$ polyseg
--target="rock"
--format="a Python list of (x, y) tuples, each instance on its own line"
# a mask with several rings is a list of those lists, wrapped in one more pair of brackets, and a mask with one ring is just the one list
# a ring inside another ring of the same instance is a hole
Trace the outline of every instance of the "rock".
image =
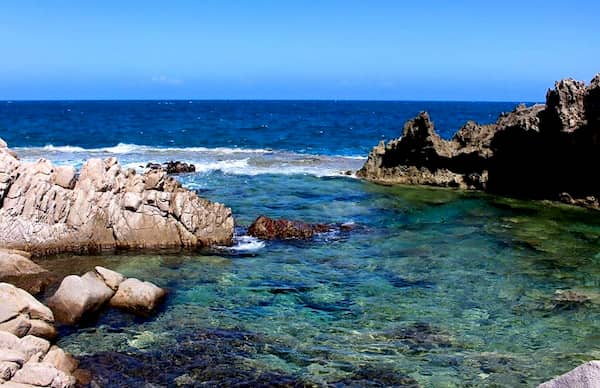
[(0, 148), (0, 246), (12, 249), (19, 249), (38, 255), (63, 252), (76, 252), (80, 253), (119, 248), (143, 248), (196, 247), (212, 245), (228, 245), (232, 243), (234, 222), (230, 209), (198, 197), (195, 193), (184, 188), (164, 171), (152, 169), (140, 175), (131, 169), (123, 169), (114, 158), (89, 160), (82, 166), (77, 179), (74, 168), (65, 166), (58, 167), (44, 159), (31, 163), (21, 162), (12, 155), (7, 148)]
[(164, 164), (166, 172), (169, 174), (175, 174), (188, 173), (195, 172), (196, 170), (195, 165), (179, 161), (170, 161)]
[(40, 354), (46, 354), (50, 348), (50, 343), (46, 340), (32, 335), (28, 335), (20, 339), (18, 347), (19, 350), (24, 353), (25, 356), (28, 360), (35, 355)]
[(264, 216), (259, 216), (248, 229), (248, 233), (249, 235), (263, 239), (271, 240), (276, 239), (310, 239), (317, 233), (323, 233), (329, 231), (330, 229), (329, 225), (319, 224), (310, 224), (299, 221), (293, 221), (281, 219), (274, 219)]
[(105, 267), (96, 266), (95, 269), (96, 273), (101, 277), (105, 284), (109, 287), (114, 291), (116, 291), (121, 283), (125, 280), (125, 277), (121, 274), (117, 272), (104, 268)]
[(93, 313), (99, 310), (114, 295), (114, 291), (104, 283), (103, 279), (95, 272), (91, 271), (81, 276), (72, 275), (65, 277), (55, 294), (49, 298), (48, 303), (58, 321), (65, 324), (74, 324), (83, 318), (84, 315)]
[(149, 282), (143, 282), (134, 278), (130, 278), (120, 283), (117, 291), (110, 301), (111, 306), (126, 310), (132, 312), (144, 315), (154, 311), (165, 296), (164, 290)]
[(20, 337), (30, 334), (40, 335), (46, 338), (52, 338), (56, 335), (56, 331), (53, 325), (54, 321), (54, 316), (51, 310), (42, 304), (25, 291), (7, 283), (0, 283), (0, 299), (2, 302), (0, 305), (0, 330), (7, 331)]
[(68, 374), (72, 374), (78, 367), (79, 363), (72, 355), (66, 352), (60, 348), (56, 346), (52, 346), (43, 359), (43, 361), (52, 365), (57, 369), (64, 372)]
[(36, 294), (42, 291), (53, 279), (52, 275), (46, 270), (30, 260), (31, 255), (27, 252), (16, 250), (11, 250), (0, 248), (0, 281), (10, 283), (31, 293)]
[(76, 380), (72, 377), (59, 370), (49, 363), (26, 363), (21, 369), (17, 371), (11, 381), (14, 383), (29, 384), (37, 386), (51, 387), (56, 388), (61, 387), (69, 387), (74, 386)]
[(596, 388), (600, 387), (600, 361), (595, 360), (586, 363), (566, 373), (547, 382), (540, 384), (537, 388)]
[(579, 292), (571, 290), (556, 290), (552, 298), (553, 308), (563, 310), (568, 309), (572, 309), (582, 305), (586, 304), (591, 301), (591, 298), (588, 296)]
[(583, 83), (569, 79), (557, 82), (553, 90), (548, 91), (545, 105), (538, 104), (528, 107), (524, 105), (517, 106), (513, 112), (502, 114), (494, 124), (480, 125), (471, 121), (458, 130), (451, 140), (443, 140), (435, 132), (433, 124), (427, 113), (423, 112), (405, 124), (402, 137), (386, 143), (380, 142), (370, 153), (363, 167), (357, 172), (357, 176), (377, 183), (388, 184), (413, 184), (483, 190), (498, 194), (537, 199), (561, 200), (568, 203), (600, 210), (600, 180), (591, 178), (597, 176), (597, 167), (600, 163), (600, 73), (587, 86)]
[(54, 183), (57, 185), (62, 187), (66, 189), (73, 189), (76, 181), (76, 171), (74, 167), (70, 166), (57, 166), (54, 171)]

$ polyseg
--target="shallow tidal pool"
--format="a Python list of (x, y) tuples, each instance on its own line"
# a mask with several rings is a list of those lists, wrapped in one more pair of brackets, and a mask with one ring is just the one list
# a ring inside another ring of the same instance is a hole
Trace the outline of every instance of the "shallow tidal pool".
[[(218, 248), (200, 252), (117, 253), (98, 256), (63, 255), (46, 259), (41, 264), (59, 274), (82, 273), (98, 264), (169, 289), (165, 304), (154, 317), (143, 319), (106, 309), (100, 316), (73, 329), (62, 329), (59, 345), (78, 356), (102, 384), (138, 386), (144, 382), (173, 386), (197, 385), (376, 386), (533, 386), (590, 359), (600, 358), (600, 213), (543, 202), (525, 202), (479, 194), (428, 188), (379, 186), (348, 178), (321, 178), (305, 175), (267, 175), (245, 176), (214, 173), (182, 176), (183, 183), (205, 197), (232, 206), (237, 225), (237, 245), (231, 248)], [(245, 229), (260, 214), (312, 222), (353, 223), (354, 229), (320, 235), (313, 241), (264, 242), (244, 237)], [(587, 303), (558, 303), (553, 299), (557, 290), (575, 290), (591, 298)]]

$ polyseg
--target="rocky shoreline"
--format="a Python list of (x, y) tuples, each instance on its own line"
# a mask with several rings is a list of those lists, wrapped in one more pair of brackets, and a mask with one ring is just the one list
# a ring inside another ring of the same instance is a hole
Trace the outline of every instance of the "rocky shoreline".
[(78, 173), (72, 166), (54, 166), (50, 161), (42, 159), (32, 163), (21, 162), (15, 153), (8, 149), (5, 142), (0, 140), (0, 247), (16, 249), (39, 255), (68, 252), (94, 252), (118, 248), (123, 249), (131, 248), (140, 249), (184, 247), (191, 248), (212, 245), (228, 245), (232, 243), (234, 223), (231, 210), (223, 205), (200, 198), (195, 193), (184, 188), (162, 168), (148, 168), (142, 175), (131, 169), (123, 169), (115, 158), (88, 160)]
[(501, 115), (495, 124), (482, 125), (469, 120), (450, 140), (444, 140), (436, 133), (434, 125), (427, 112), (421, 112), (416, 118), (405, 123), (402, 136), (387, 143), (381, 142), (371, 151), (363, 167), (357, 172), (357, 176), (370, 181), (383, 184), (406, 184), (427, 185), (485, 191), (502, 195), (534, 199), (549, 199), (600, 210), (600, 182), (597, 178), (597, 168), (600, 163), (600, 73), (588, 84), (570, 79), (555, 82), (555, 88), (547, 93), (545, 105), (539, 104), (528, 107), (524, 105), (517, 106), (513, 112)]

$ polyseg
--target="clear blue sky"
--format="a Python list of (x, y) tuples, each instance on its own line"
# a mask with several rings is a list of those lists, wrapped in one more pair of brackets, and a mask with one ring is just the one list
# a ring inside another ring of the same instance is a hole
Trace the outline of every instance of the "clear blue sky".
[(542, 1), (497, 1), (305, 0), (263, 0), (133, 1), (1, 0), (0, 5), (0, 99), (128, 99), (133, 98), (266, 99), (338, 99), (485, 100), (540, 101), (554, 80), (568, 76), (589, 81), (600, 68), (600, 0)]

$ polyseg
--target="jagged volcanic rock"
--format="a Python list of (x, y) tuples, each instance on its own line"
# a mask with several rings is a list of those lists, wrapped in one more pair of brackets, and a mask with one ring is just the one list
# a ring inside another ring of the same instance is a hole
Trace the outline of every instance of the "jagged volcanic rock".
[(600, 164), (600, 73), (587, 87), (583, 82), (567, 79), (557, 82), (554, 89), (548, 91), (545, 105), (517, 106), (513, 112), (501, 115), (495, 124), (483, 125), (470, 121), (458, 131), (451, 140), (440, 139), (428, 114), (423, 112), (405, 124), (402, 137), (386, 143), (380, 142), (370, 153), (367, 161), (357, 175), (368, 180), (385, 184), (418, 184), (483, 190), (506, 195), (538, 199), (562, 200), (573, 204), (597, 208), (600, 195), (600, 181), (597, 169)]

